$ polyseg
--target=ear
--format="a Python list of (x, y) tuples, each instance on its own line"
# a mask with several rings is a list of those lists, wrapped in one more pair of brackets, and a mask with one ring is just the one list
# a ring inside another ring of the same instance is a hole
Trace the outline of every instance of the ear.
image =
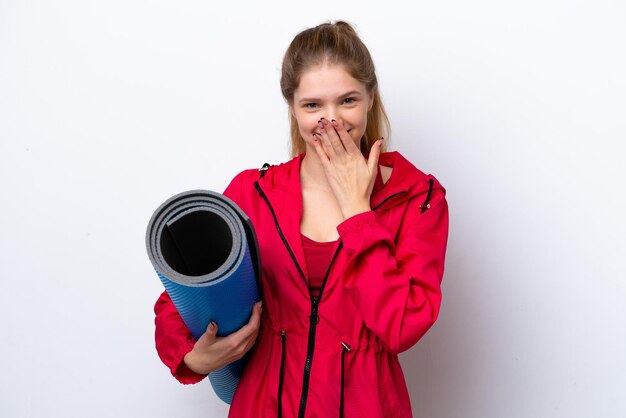
[(374, 91), (372, 91), (369, 95), (368, 112), (370, 112), (373, 106), (374, 95)]

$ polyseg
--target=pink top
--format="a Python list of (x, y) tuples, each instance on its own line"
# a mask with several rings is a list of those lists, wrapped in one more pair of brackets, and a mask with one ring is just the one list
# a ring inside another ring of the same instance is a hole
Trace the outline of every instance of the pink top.
[(317, 298), (319, 297), (324, 278), (331, 261), (333, 251), (336, 241), (324, 242), (317, 242), (301, 234), (303, 246), (307, 267), (309, 274), (309, 286), (312, 297)]

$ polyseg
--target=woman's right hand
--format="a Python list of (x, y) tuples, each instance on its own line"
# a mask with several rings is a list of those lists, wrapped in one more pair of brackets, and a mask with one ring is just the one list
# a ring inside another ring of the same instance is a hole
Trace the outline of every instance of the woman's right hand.
[(208, 374), (213, 371), (223, 367), (243, 357), (251, 348), (255, 343), (259, 330), (262, 307), (262, 302), (259, 301), (254, 305), (249, 322), (237, 331), (225, 337), (216, 337), (217, 325), (213, 322), (208, 326), (206, 331), (197, 341), (192, 350), (185, 355), (183, 360), (189, 369), (199, 374)]

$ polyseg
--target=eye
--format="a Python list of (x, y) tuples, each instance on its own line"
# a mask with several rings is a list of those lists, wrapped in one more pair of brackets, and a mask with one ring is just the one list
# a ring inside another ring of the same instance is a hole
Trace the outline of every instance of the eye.
[(352, 104), (354, 103), (356, 99), (351, 97), (344, 99), (344, 103), (348, 104)]
[(313, 109), (318, 105), (315, 103), (308, 103), (303, 106), (307, 109)]

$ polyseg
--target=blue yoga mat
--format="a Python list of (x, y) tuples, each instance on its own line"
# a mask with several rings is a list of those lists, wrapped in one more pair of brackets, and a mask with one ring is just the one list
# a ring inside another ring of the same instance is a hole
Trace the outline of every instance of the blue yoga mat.
[[(249, 320), (252, 307), (259, 299), (257, 279), (260, 271), (260, 259), (255, 232), (249, 218), (233, 201), (218, 193), (204, 190), (193, 190), (175, 195), (162, 204), (154, 213), (148, 225), (146, 236), (146, 247), (151, 262), (183, 320), (196, 340), (203, 334), (211, 321), (218, 323), (218, 336), (227, 335), (237, 330)], [(229, 405), (246, 362), (245, 357), (209, 374), (209, 378), (216, 395)]]

